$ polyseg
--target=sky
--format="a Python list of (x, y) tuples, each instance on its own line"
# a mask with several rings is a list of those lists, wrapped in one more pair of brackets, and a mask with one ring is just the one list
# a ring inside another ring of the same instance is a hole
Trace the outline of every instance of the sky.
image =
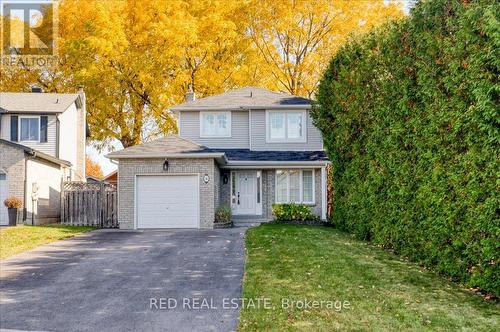
[[(107, 158), (105, 156), (109, 151), (107, 149), (101, 152), (100, 152), (92, 146), (87, 146), (87, 155), (93, 160), (99, 163), (103, 171), (104, 175), (106, 175), (112, 172), (117, 169), (117, 165), (113, 163)], [(413, 7), (415, 0), (403, 0), (405, 13), (408, 14), (411, 7)], [(113, 145), (114, 149), (118, 150), (122, 148), (121, 142), (116, 141)]]

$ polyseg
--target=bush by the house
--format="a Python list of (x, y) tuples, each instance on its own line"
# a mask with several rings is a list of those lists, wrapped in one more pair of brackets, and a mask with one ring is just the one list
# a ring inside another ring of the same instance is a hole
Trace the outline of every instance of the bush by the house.
[(499, 86), (500, 3), (494, 0), (462, 1), (437, 0), (419, 2), (409, 18), (390, 24), (344, 46), (332, 60), (322, 79), (317, 96), (319, 104), (313, 111), (314, 123), (320, 128), (333, 168), (334, 197), (332, 222), (338, 227), (390, 248), (472, 287), (477, 287), (500, 296), (500, 208), (499, 172), (500, 140)]
[(306, 205), (300, 204), (273, 204), (272, 208), (274, 220), (279, 222), (288, 221), (315, 221), (319, 220), (319, 217), (313, 214), (310, 207)]
[(4, 205), (8, 208), (10, 208), (21, 209), (23, 205), (22, 201), (19, 198), (15, 197), (12, 196), (4, 200)]
[(222, 205), (217, 208), (215, 215), (215, 222), (218, 223), (227, 223), (231, 222), (232, 212), (231, 214), (231, 209), (230, 207), (226, 205)]

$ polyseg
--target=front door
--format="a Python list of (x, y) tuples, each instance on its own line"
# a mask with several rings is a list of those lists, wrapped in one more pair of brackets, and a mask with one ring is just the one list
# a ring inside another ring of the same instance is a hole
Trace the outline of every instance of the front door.
[(256, 172), (236, 172), (236, 214), (247, 214), (251, 215), (256, 213)]

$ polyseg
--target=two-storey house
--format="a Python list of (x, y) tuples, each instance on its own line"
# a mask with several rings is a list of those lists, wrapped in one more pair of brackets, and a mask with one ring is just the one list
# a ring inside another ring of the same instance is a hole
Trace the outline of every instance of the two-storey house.
[(7, 210), (3, 204), (4, 199), (13, 196), (24, 201), (24, 212), (21, 219), (30, 224), (42, 224), (60, 221), (60, 196), (62, 181), (85, 181), (85, 151), (87, 132), (85, 113), (85, 95), (82, 89), (75, 94), (43, 93), (37, 87), (30, 93), (20, 93), (0, 92), (0, 225), (8, 224)]
[(231, 207), (235, 222), (256, 221), (264, 222), (272, 219), (272, 204), (293, 202), (310, 205), (312, 211), (323, 219), (326, 219), (326, 168), (328, 161), (324, 151), (321, 134), (313, 124), (310, 116), (311, 100), (255, 87), (248, 87), (196, 100), (192, 92), (187, 94), (185, 103), (172, 107), (171, 111), (177, 115), (179, 134), (166, 137), (111, 153), (107, 157), (118, 161), (119, 219), (120, 227), (129, 229), (154, 228), (213, 228), (214, 214), (219, 205), (226, 205)]

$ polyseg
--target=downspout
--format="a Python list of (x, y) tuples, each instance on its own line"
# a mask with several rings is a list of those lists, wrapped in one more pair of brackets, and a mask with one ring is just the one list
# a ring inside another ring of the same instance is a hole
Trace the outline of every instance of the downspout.
[(61, 158), (59, 157), (60, 155), (60, 124), (59, 115), (56, 115), (56, 158)]
[(24, 186), (24, 200), (23, 217), (23, 221), (26, 221), (27, 219), (27, 201), (28, 195), (27, 190), (28, 172), (28, 161), (29, 157), (26, 157), (25, 159)]

